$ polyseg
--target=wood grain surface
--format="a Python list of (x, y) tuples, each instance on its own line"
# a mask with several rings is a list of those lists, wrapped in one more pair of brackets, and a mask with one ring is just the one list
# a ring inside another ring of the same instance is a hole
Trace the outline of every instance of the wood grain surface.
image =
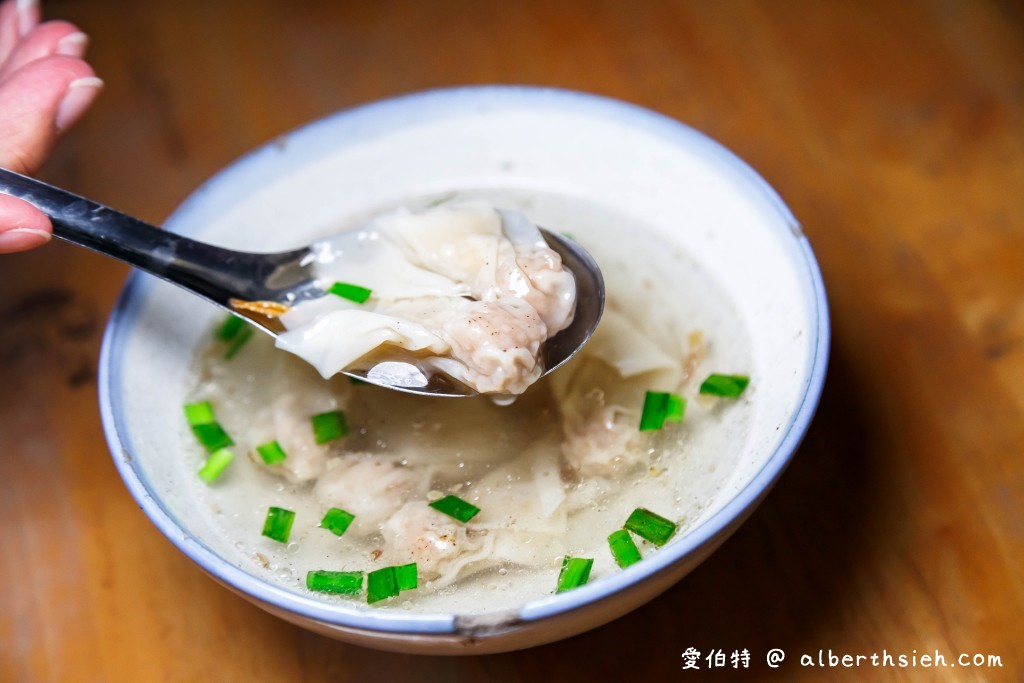
[[(161, 536), (129, 497), (108, 455), (97, 410), (96, 367), (101, 333), (127, 269), (88, 251), (55, 243), (31, 253), (0, 258), (0, 681), (492, 681), (879, 680), (1024, 681), (1024, 6), (1011, 0), (699, 2), (585, 0), (274, 2), (263, 0), (55, 0), (44, 3), (45, 16), (76, 21), (92, 38), (91, 61), (107, 85), (93, 112), (64, 140), (41, 177), (158, 223), (203, 180), (248, 150), (316, 117), (386, 96), (457, 84), (520, 83), (567, 87), (622, 98), (687, 122), (730, 147), (774, 185), (802, 222), (820, 261), (832, 307), (834, 343), (821, 409), (792, 465), (766, 502), (720, 551), (661, 598), (614, 623), (566, 641), (517, 653), (462, 659), (385, 654), (328, 640), (279, 621), (214, 583)], [(823, 669), (799, 666), (799, 656), (840, 654), (979, 654), (1001, 656), (1001, 667)], [(709, 652), (750, 650), (749, 669), (709, 668)], [(689, 646), (701, 651), (700, 671), (683, 671), (681, 655)], [(764, 662), (769, 648), (784, 649), (788, 657), (777, 670)]]

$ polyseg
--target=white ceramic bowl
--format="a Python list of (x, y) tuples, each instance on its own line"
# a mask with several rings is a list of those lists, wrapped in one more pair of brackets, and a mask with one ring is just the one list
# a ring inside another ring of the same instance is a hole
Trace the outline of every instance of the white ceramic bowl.
[(575, 218), (559, 208), (558, 197), (574, 197), (661, 234), (696, 260), (732, 299), (753, 340), (754, 376), (772, 400), (758, 401), (739, 464), (697, 522), (667, 546), (637, 565), (572, 591), (531, 601), (511, 612), (473, 617), (353, 608), (317, 600), (267, 582), (247, 571), (232, 547), (217, 536), (186, 493), (193, 470), (183, 467), (177, 438), (194, 350), (222, 312), (144, 273), (131, 275), (108, 325), (101, 358), (100, 399), (106, 434), (120, 473), (141, 507), (170, 541), (218, 581), (276, 615), (322, 634), (373, 647), (420, 653), (481, 653), (517, 649), (567, 637), (610, 621), (655, 597), (699, 564), (737, 528), (779, 477), (805, 432), (821, 392), (827, 362), (829, 330), (825, 294), (817, 264), (796, 220), (773, 190), (754, 171), (720, 145), (676, 121), (619, 101), (566, 91), (515, 87), (481, 87), (434, 91), (392, 99), (333, 115), (285, 136), (237, 161), (196, 191), (169, 219), (166, 228), (221, 245), (262, 252), (297, 246), (294, 227), (321, 232), (409, 199), (459, 190), (524, 193), (553, 198), (538, 204), (539, 222), (564, 229)]

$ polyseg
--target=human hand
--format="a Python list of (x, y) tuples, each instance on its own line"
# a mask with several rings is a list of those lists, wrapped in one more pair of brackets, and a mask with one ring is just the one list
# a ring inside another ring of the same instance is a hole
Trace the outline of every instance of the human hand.
[[(38, 170), (60, 135), (78, 120), (94, 100), (103, 85), (83, 58), (88, 38), (75, 26), (65, 21), (49, 21), (41, 24), (38, 0), (4, 0), (0, 5), (0, 167), (28, 175)], [(29, 204), (16, 198), (0, 194), (0, 253), (9, 253), (29, 249), (46, 243), (51, 237), (52, 227), (47, 217)]]

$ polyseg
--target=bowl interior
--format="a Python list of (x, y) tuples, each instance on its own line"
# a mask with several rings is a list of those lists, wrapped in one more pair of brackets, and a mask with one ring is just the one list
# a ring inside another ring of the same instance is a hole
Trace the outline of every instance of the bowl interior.
[[(676, 562), (712, 538), (753, 505), (783, 469), (806, 426), (821, 388), (827, 345), (827, 322), (820, 276), (796, 221), (769, 187), (745, 165), (714, 142), (676, 122), (622, 103), (567, 92), (516, 88), (477, 88), (427, 93), (383, 102), (321, 120), (246, 156), (195, 192), (168, 221), (167, 228), (216, 244), (251, 251), (280, 251), (355, 224), (381, 210), (456, 192), (524, 208), (538, 224), (577, 234), (624, 225), (656, 233), (687, 254), (733, 303), (751, 341), (753, 386), (759, 387), (739, 458), (690, 530), (649, 560), (617, 576), (568, 594), (539, 599), (520, 610), (519, 618), (538, 619), (611, 594)], [(322, 603), (269, 584), (248, 572), (231, 544), (220, 537), (194, 503), (186, 478), (195, 476), (180, 458), (181, 408), (189, 388), (194, 352), (222, 311), (146, 274), (132, 277), (111, 320), (103, 354), (102, 403), (108, 436), (124, 479), (145, 510), (167, 536), (214, 576), (265, 602), (327, 622), (409, 633), (445, 633), (452, 629), (453, 614), (414, 615), (356, 610)], [(624, 230), (621, 245), (628, 252), (630, 239)]]

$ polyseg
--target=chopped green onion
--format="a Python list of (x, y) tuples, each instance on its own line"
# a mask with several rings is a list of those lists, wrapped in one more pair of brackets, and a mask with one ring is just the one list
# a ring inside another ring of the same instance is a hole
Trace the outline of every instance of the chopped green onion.
[(372, 603), (398, 595), (403, 590), (417, 589), (418, 583), (417, 567), (416, 562), (399, 566), (389, 566), (370, 572), (367, 577), (367, 602)]
[(685, 410), (686, 401), (675, 393), (646, 391), (639, 428), (639, 431), (660, 430), (666, 421), (681, 421)]
[(190, 426), (214, 423), (216, 422), (211, 403), (207, 401), (185, 404), (184, 409), (187, 421)]
[(268, 510), (262, 533), (262, 535), (282, 543), (287, 543), (289, 538), (291, 529), (295, 515), (293, 511), (277, 507), (271, 506)]
[(245, 320), (241, 317), (230, 313), (223, 321), (215, 332), (215, 337), (223, 341), (229, 341), (233, 339), (239, 331), (245, 327)]
[(210, 483), (217, 479), (227, 466), (232, 462), (234, 455), (228, 448), (222, 448), (210, 454), (198, 472), (198, 476), (205, 482)]
[(659, 547), (665, 544), (674, 534), (679, 526), (675, 523), (644, 508), (637, 508), (632, 512), (623, 527)]
[(225, 319), (215, 332), (215, 337), (222, 341), (230, 343), (225, 352), (224, 358), (228, 360), (232, 359), (253, 335), (253, 328), (246, 324), (246, 318), (232, 314), (225, 318)]
[(395, 567), (396, 580), (399, 590), (405, 590), (416, 589), (418, 586), (418, 575), (416, 562)]
[(620, 568), (624, 568), (642, 560), (641, 555), (629, 532), (625, 529), (619, 529), (608, 536), (608, 541), (612, 555)]
[(364, 576), (362, 572), (352, 572), (320, 570), (316, 571), (308, 571), (306, 579), (306, 585), (308, 589), (319, 592), (339, 594), (356, 594), (362, 589)]
[(479, 508), (453, 495), (448, 495), (443, 498), (428, 504), (433, 508), (445, 514), (450, 516), (463, 523), (467, 522), (480, 512)]
[(681, 422), (684, 416), (686, 405), (686, 400), (675, 394), (670, 393), (665, 417), (665, 421)]
[(196, 437), (206, 450), (211, 454), (224, 448), (234, 445), (233, 441), (216, 420), (211, 403), (206, 401), (185, 404), (184, 408), (186, 419)]
[(369, 383), (357, 377), (349, 375), (348, 378), (350, 384), (355, 385), (365, 385)]
[(348, 429), (346, 418), (344, 413), (338, 410), (312, 415), (311, 422), (316, 444), (322, 444), (347, 435)]
[(224, 448), (234, 445), (234, 441), (224, 430), (219, 423), (215, 422), (201, 424), (194, 424), (191, 428), (196, 437), (209, 453), (213, 453)]
[(208, 400), (202, 400), (194, 403), (185, 403), (185, 419), (196, 437), (208, 453), (212, 454), (235, 443), (213, 415), (213, 407)]
[(367, 577), (367, 602), (371, 604), (387, 598), (393, 597), (399, 595), (399, 587), (395, 567), (391, 566), (370, 572)]
[(707, 378), (701, 385), (699, 389), (699, 393), (729, 398), (735, 398), (739, 397), (748, 385), (750, 381), (749, 377), (744, 375), (728, 375), (712, 373)]
[(354, 519), (354, 515), (341, 509), (332, 507), (325, 514), (320, 524), (320, 526), (330, 531), (339, 537), (343, 535)]
[(224, 356), (225, 360), (231, 360), (254, 334), (252, 326), (247, 326), (236, 335), (227, 349)]
[(348, 283), (336, 282), (328, 288), (328, 292), (357, 303), (364, 303), (370, 296), (373, 291), (361, 286)]
[(276, 440), (256, 446), (256, 449), (264, 463), (271, 465), (282, 461), (286, 459), (287, 455), (278, 442)]
[(565, 555), (557, 581), (556, 593), (559, 593), (576, 588), (584, 584), (588, 581), (594, 559), (576, 558)]

